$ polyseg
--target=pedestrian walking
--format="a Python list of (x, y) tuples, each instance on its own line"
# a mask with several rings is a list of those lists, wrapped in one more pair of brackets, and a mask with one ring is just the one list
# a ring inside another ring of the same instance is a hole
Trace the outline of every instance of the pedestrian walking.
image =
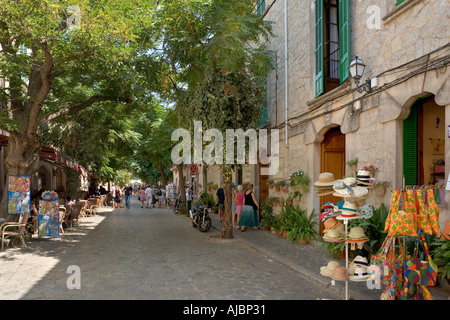
[(112, 184), (111, 193), (112, 203), (112, 207), (115, 208), (117, 207), (116, 200), (116, 187), (114, 183)]
[(235, 225), (238, 230), (239, 228), (238, 222), (240, 221), (240, 219), (243, 209), (244, 205), (244, 201), (245, 193), (242, 185), (239, 185), (237, 188), (236, 199), (236, 216)]
[(147, 203), (146, 209), (147, 208), (152, 208), (148, 206), (151, 204), (152, 204), (152, 198), (153, 194), (152, 189), (150, 185), (149, 184), (145, 190), (145, 196)]
[(121, 202), (121, 191), (120, 186), (116, 186), (116, 195), (115, 199), (117, 207), (117, 208), (121, 208), (122, 207)]
[(143, 186), (142, 185), (139, 191), (139, 195), (138, 193), (139, 200), (141, 203), (141, 208), (143, 208), (144, 203), (146, 199), (145, 187)]
[(253, 184), (250, 184), (247, 188), (244, 199), (244, 205), (242, 213), (240, 218), (238, 224), (241, 228), (241, 231), (246, 231), (248, 227), (252, 227), (257, 230), (259, 225), (258, 212), (258, 205), (253, 192)]
[(159, 202), (158, 207), (165, 207), (166, 190), (161, 186), (159, 188), (160, 193), (159, 200)]
[(152, 187), (152, 205), (154, 209), (156, 203), (157, 203), (156, 191), (156, 187), (154, 184)]
[(126, 184), (124, 189), (125, 203), (126, 206), (129, 210), (130, 208), (130, 200), (133, 190), (132, 186), (127, 184)]
[(223, 187), (224, 186), (222, 183), (222, 187), (219, 188), (216, 193), (216, 199), (218, 208), (219, 220), (221, 223), (222, 221), (222, 220), (224, 212), (224, 207), (225, 195)]
[(232, 224), (233, 228), (235, 226), (236, 216), (236, 185), (233, 184), (231, 185), (232, 189), (231, 193), (232, 197), (232, 205), (231, 209), (232, 219)]

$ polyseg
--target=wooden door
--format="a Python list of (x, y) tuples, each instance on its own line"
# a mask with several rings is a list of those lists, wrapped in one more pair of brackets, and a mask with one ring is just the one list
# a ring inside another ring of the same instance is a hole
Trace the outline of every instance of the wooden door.
[[(266, 200), (269, 194), (269, 188), (267, 183), (269, 179), (269, 175), (261, 175), (261, 168), (264, 167), (268, 168), (268, 165), (264, 165), (259, 162), (258, 171), (259, 169), (259, 201), (258, 199), (259, 208), (261, 208), (261, 203), (265, 200)], [(259, 217), (261, 220), (261, 210), (259, 210)]]
[[(335, 180), (340, 179), (344, 176), (345, 172), (345, 135), (340, 132), (340, 126), (329, 130), (325, 135), (324, 140), (321, 145), (321, 172), (328, 172), (333, 173)], [(343, 199), (331, 195), (320, 197), (320, 208), (326, 203), (330, 201), (335, 204)], [(320, 234), (322, 234), (323, 228), (323, 224), (321, 221), (320, 226)]]

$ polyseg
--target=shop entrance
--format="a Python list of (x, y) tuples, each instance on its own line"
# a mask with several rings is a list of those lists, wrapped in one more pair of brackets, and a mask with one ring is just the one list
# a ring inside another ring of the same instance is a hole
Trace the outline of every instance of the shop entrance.
[[(345, 135), (341, 132), (340, 127), (335, 127), (326, 132), (323, 142), (321, 144), (321, 172), (328, 172), (333, 173), (335, 179), (340, 179), (344, 176), (345, 172)], [(336, 197), (332, 195), (328, 195), (320, 197), (320, 208), (324, 204), (330, 201), (335, 204), (343, 199)], [(323, 224), (324, 223), (320, 222), (320, 234), (322, 234), (323, 228)]]
[(437, 105), (432, 94), (419, 98), (412, 104), (409, 116), (403, 122), (403, 171), (406, 185), (443, 185), (445, 182), (445, 153), (445, 112), (444, 107)]

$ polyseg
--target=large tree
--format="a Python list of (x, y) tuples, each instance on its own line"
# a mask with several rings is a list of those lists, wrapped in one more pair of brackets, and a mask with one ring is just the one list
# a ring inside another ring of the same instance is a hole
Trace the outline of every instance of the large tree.
[[(254, 13), (254, 1), (230, 0), (165, 0), (158, 14), (158, 21), (162, 26), (156, 30), (161, 30), (160, 46), (161, 50), (160, 58), (170, 69), (166, 70), (164, 75), (167, 88), (172, 93), (180, 119), (179, 125), (193, 131), (193, 121), (200, 119), (203, 123), (203, 129), (217, 128), (225, 135), (225, 129), (242, 129), (255, 128), (260, 119), (264, 93), (264, 80), (268, 71), (274, 67), (273, 56), (260, 44), (271, 36), (271, 24)], [(232, 238), (231, 207), (231, 181), (232, 165), (224, 164), (222, 168), (224, 174), (225, 192), (225, 207), (224, 228), (221, 234), (223, 238)], [(225, 144), (223, 147), (226, 155)]]
[[(9, 132), (9, 142), (5, 159), (6, 175), (30, 175), (36, 170), (41, 146), (41, 127), (51, 123), (56, 118), (71, 113), (76, 113), (92, 105), (105, 102), (130, 103), (140, 98), (146, 98), (146, 91), (140, 86), (149, 84), (149, 80), (143, 80), (135, 70), (135, 61), (141, 53), (146, 52), (152, 47), (150, 38), (142, 32), (151, 24), (156, 6), (155, 1), (109, 0), (78, 0), (75, 6), (73, 1), (31, 0), (5, 0), (0, 3), (0, 78), (7, 81), (6, 88), (0, 88), (0, 128)], [(4, 191), (0, 208), (0, 216), (6, 217), (6, 187)]]

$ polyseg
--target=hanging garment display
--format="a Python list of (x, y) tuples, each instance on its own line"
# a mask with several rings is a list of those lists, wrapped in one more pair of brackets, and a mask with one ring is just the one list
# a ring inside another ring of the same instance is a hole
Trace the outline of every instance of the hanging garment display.
[(432, 228), (430, 222), (430, 220), (428, 214), (428, 210), (425, 209), (424, 201), (423, 196), (423, 190), (416, 190), (416, 195), (415, 199), (416, 207), (418, 211), (417, 213), (418, 229), (423, 231), (423, 232), (431, 235), (432, 233)]
[(433, 232), (434, 233), (438, 236), (440, 236), (440, 231), (438, 219), (439, 215), (439, 208), (435, 200), (434, 194), (435, 196), (434, 190), (430, 189), (427, 189), (426, 192), (427, 199), (426, 199), (428, 206), (428, 215), (429, 219)]

